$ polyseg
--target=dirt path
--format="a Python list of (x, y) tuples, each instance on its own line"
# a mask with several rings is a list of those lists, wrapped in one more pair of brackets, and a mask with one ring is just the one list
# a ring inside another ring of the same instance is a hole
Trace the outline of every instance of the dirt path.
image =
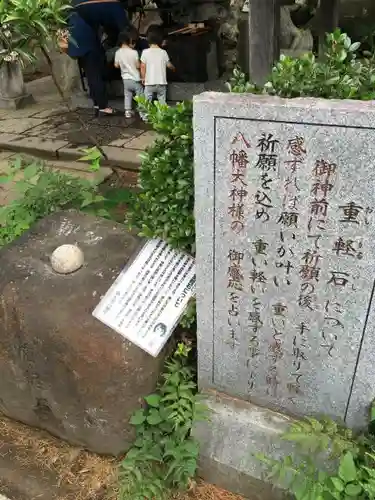
[[(13, 500), (29, 500), (34, 497), (40, 500), (117, 500), (116, 476), (118, 461), (109, 458), (105, 458), (72, 446), (51, 436), (47, 433), (24, 425), (8, 419), (0, 416), (0, 495), (4, 494)], [(203, 482), (198, 482), (194, 490), (185, 495), (180, 496), (175, 500), (241, 500), (242, 497), (226, 492)]]

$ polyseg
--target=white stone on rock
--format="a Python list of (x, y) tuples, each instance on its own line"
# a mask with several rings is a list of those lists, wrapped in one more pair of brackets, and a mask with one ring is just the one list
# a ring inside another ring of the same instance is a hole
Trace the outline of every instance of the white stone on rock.
[(56, 272), (60, 274), (68, 274), (72, 273), (76, 271), (82, 267), (84, 262), (84, 255), (82, 251), (78, 246), (70, 244), (64, 244), (55, 249), (51, 256), (51, 261), (52, 269)]

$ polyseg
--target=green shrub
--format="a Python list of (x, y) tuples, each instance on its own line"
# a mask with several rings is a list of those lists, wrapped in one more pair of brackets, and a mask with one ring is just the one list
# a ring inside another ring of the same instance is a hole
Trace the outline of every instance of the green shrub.
[[(293, 425), (282, 438), (295, 444), (295, 452), (281, 460), (274, 460), (263, 456), (259, 457), (266, 466), (268, 473), (268, 479), (273, 480), (299, 500), (348, 500), (352, 499), (375, 500), (375, 438), (369, 431), (366, 435), (356, 434), (351, 430), (329, 419), (316, 420), (310, 418)], [(373, 425), (374, 420), (371, 421), (370, 430)]]
[(193, 159), (192, 103), (186, 102), (181, 103), (174, 107), (149, 103), (143, 100), (140, 104), (148, 114), (148, 118), (154, 129), (159, 135), (155, 142), (142, 154), (142, 164), (139, 175), (139, 183), (140, 191), (137, 195), (134, 206), (128, 215), (127, 220), (130, 226), (138, 231), (140, 235), (149, 238), (162, 238), (174, 247), (195, 254), (194, 197)]
[(170, 497), (171, 491), (186, 490), (189, 486), (196, 473), (199, 447), (197, 442), (191, 435), (191, 430), (195, 422), (206, 418), (206, 407), (200, 402), (195, 381), (195, 372), (192, 367), (189, 358), (190, 347), (181, 343), (172, 357), (166, 364), (166, 370), (156, 393), (146, 397), (147, 408), (138, 410), (129, 422), (136, 427), (137, 437), (133, 447), (129, 451), (120, 466), (120, 500), (163, 500)]
[(375, 98), (375, 69), (374, 58), (357, 59), (357, 53), (360, 46), (359, 42), (352, 43), (351, 39), (346, 34), (337, 29), (334, 33), (327, 35), (325, 56), (321, 59), (317, 59), (313, 53), (309, 53), (297, 58), (281, 56), (280, 60), (274, 67), (269, 81), (261, 88), (247, 81), (244, 75), (236, 69), (228, 85), (231, 92), (247, 92), (268, 94), (288, 98), (307, 96), (331, 99), (352, 99), (369, 100)]
[(28, 229), (38, 220), (52, 213), (67, 207), (89, 211), (93, 211), (99, 215), (107, 215), (107, 212), (100, 207), (97, 211), (93, 208), (105, 199), (98, 194), (98, 188), (94, 183), (52, 170), (39, 161), (34, 161), (26, 166), (20, 157), (15, 162), (10, 165), (10, 172), (6, 175), (0, 176), (0, 185), (13, 181), (17, 194), (16, 199), (9, 204), (0, 208), (0, 247), (12, 241)]

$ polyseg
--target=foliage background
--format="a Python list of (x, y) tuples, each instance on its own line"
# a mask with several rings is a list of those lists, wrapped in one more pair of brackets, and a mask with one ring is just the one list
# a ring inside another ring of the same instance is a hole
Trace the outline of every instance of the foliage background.
[(59, 32), (65, 25), (66, 18), (71, 5), (63, 0), (0, 0), (0, 66), (5, 63), (14, 62), (18, 61), (22, 64), (36, 61), (38, 49), (48, 54), (49, 48), (51, 44), (55, 44)]
[(157, 237), (165, 240), (174, 247), (195, 254), (194, 203), (193, 152), (192, 108), (192, 102), (184, 102), (172, 107), (165, 105), (148, 103), (144, 100), (138, 100), (148, 116), (148, 120), (160, 137), (141, 155), (142, 164), (139, 174), (139, 184), (140, 191), (135, 198), (135, 202), (127, 217), (127, 221), (131, 228), (137, 229), (140, 235), (149, 238)]
[[(175, 107), (156, 105), (140, 101), (149, 117), (149, 121), (160, 135), (159, 139), (143, 153), (139, 184), (140, 190), (128, 219), (129, 225), (147, 237), (161, 237), (175, 247), (195, 254), (194, 191), (192, 103), (184, 102)], [(375, 70), (374, 57), (358, 59), (357, 55), (360, 44), (352, 41), (346, 34), (338, 30), (327, 36), (326, 50), (323, 59), (317, 59), (312, 52), (297, 58), (282, 56), (273, 69), (270, 79), (262, 88), (255, 86), (240, 70), (236, 69), (228, 85), (229, 91), (239, 93), (252, 93), (273, 95), (288, 98), (308, 96), (312, 97), (367, 100), (375, 98)]]

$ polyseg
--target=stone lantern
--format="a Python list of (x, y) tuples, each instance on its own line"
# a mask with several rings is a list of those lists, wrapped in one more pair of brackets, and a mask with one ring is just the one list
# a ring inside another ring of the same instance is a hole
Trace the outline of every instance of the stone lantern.
[(9, 53), (4, 43), (0, 40), (0, 108), (11, 109), (17, 109), (33, 102), (33, 97), (27, 93), (23, 76), (22, 67), (16, 52)]

